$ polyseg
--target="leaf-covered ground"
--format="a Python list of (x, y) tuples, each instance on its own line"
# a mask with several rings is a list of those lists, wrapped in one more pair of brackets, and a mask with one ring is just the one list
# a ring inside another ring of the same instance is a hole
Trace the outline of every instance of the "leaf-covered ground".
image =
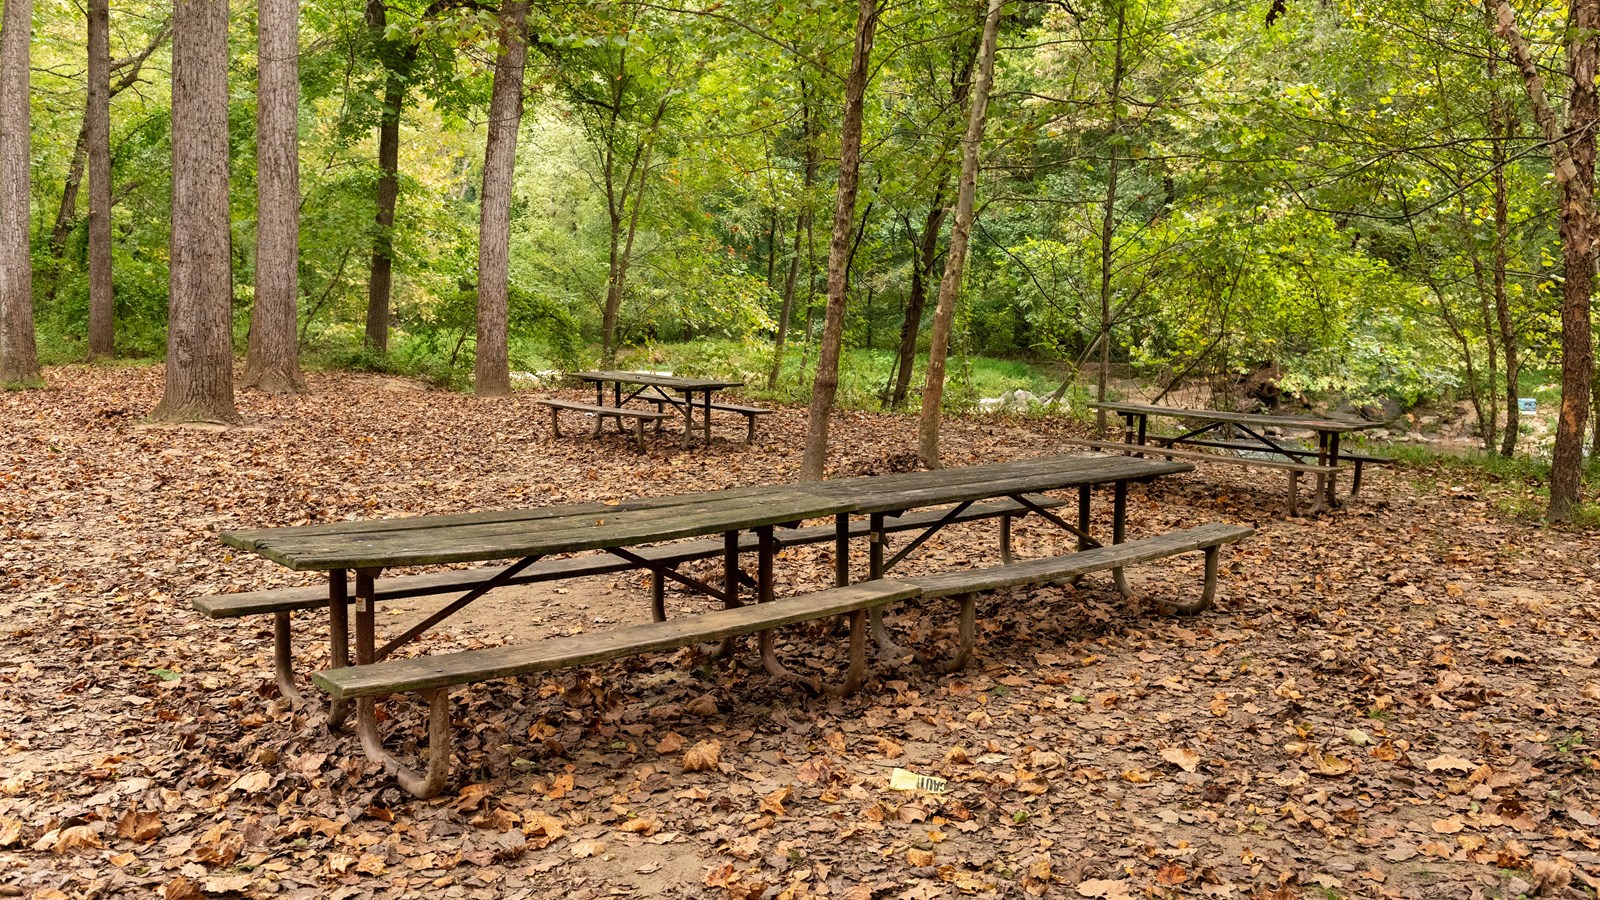
[[(249, 425), (225, 431), (141, 426), (160, 389), (158, 368), (52, 370), (49, 391), (0, 395), (0, 897), (533, 897), (1358, 897), (1591, 896), (1600, 874), (1599, 673), (1600, 535), (1553, 532), (1495, 515), (1505, 489), (1411, 471), (1376, 473), (1358, 504), (1321, 518), (1284, 520), (1279, 479), (1219, 466), (1134, 491), (1133, 535), (1216, 519), (1257, 524), (1257, 536), (1227, 553), (1219, 608), (1194, 619), (1166, 618), (1155, 607), (1199, 588), (1195, 561), (1169, 560), (1138, 575), (1149, 603), (1123, 603), (1104, 577), (995, 595), (983, 602), (980, 656), (965, 672), (943, 677), (881, 660), (866, 690), (847, 700), (817, 698), (767, 677), (748, 650), (728, 664), (667, 655), (456, 692), (456, 773), (445, 796), (425, 803), (402, 794), (361, 755), (354, 737), (329, 735), (316, 712), (292, 712), (271, 689), (269, 623), (205, 621), (188, 608), (194, 595), (288, 584), (300, 577), (258, 559), (232, 556), (214, 537), (220, 529), (650, 495), (792, 479), (804, 412), (778, 413), (751, 448), (731, 421), (713, 448), (685, 453), (665, 434), (641, 457), (617, 437), (553, 439), (532, 394), (490, 403), (372, 376), (316, 375), (305, 398), (240, 397)], [(642, 579), (616, 576), (505, 596), (427, 637), (436, 651), (647, 619)], [(836, 475), (904, 469), (914, 443), (912, 419), (849, 412), (835, 424)], [(1061, 425), (972, 419), (949, 425), (947, 456), (955, 464), (1060, 452)], [(911, 572), (993, 561), (993, 523), (952, 528), (907, 564)], [(828, 547), (789, 550), (780, 561), (780, 591), (820, 587), (830, 579)], [(934, 648), (949, 639), (954, 608), (933, 607), (892, 616), (902, 639)], [(795, 665), (835, 666), (840, 636), (820, 627), (785, 635), (784, 655)], [(390, 745), (414, 755), (421, 717), (413, 704), (391, 703)], [(1021, 555), (1069, 550), (1061, 535), (1031, 521), (1020, 528)], [(943, 795), (889, 789), (895, 767), (949, 780)], [(319, 621), (296, 619), (303, 668), (320, 666)]]

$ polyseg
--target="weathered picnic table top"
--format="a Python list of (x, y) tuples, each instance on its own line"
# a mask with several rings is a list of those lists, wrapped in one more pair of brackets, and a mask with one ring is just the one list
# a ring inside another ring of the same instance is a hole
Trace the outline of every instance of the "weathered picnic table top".
[(742, 380), (697, 378), (625, 371), (602, 370), (573, 373), (573, 377), (589, 382), (637, 384), (682, 391), (699, 391), (718, 390), (744, 385)]
[(219, 538), (229, 546), (256, 553), (297, 571), (424, 565), (495, 560), (641, 545), (837, 515), (897, 512), (922, 507), (1126, 480), (1141, 480), (1193, 470), (1190, 463), (1136, 457), (1099, 455), (1046, 457), (995, 464), (791, 485), (747, 486), (720, 491), (604, 503), (593, 503), (223, 532)]
[(1148, 404), (1109, 402), (1089, 402), (1088, 407), (1119, 413), (1180, 418), (1188, 418), (1251, 425), (1274, 426), (1331, 433), (1347, 433), (1380, 427), (1382, 422), (1367, 422), (1311, 416), (1291, 416), (1180, 408)]
[(993, 464), (843, 479), (796, 486), (802, 490), (853, 501), (853, 512), (860, 514), (902, 511), (921, 507), (1107, 483), (1122, 480), (1139, 480), (1192, 471), (1191, 463), (1128, 456), (1099, 454), (1092, 456), (1052, 456)]
[(424, 565), (506, 559), (631, 546), (792, 522), (850, 511), (852, 503), (776, 487), (762, 492), (711, 493), (658, 499), (654, 502), (560, 506), (503, 513), (420, 517), (372, 523), (337, 523), (341, 525), (389, 525), (378, 528), (297, 527), (223, 533), (220, 537), (228, 545), (259, 554), (297, 571)]

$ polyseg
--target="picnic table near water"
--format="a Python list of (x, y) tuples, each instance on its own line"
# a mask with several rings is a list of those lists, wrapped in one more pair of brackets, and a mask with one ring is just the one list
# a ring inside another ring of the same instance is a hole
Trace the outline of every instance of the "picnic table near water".
[[(289, 616), (294, 610), (326, 610), (331, 666), (312, 680), (330, 695), (329, 724), (340, 728), (354, 699), (363, 749), (419, 797), (437, 794), (449, 776), (449, 689), (455, 686), (710, 642), (724, 654), (738, 635), (757, 633), (763, 665), (772, 673), (820, 692), (852, 692), (864, 681), (869, 633), (883, 651), (904, 658), (882, 624), (882, 608), (906, 600), (960, 599), (960, 646), (952, 659), (930, 663), (948, 671), (965, 663), (973, 650), (977, 593), (1111, 570), (1118, 588), (1129, 594), (1122, 567), (1190, 551), (1205, 552), (1205, 582), (1200, 598), (1180, 608), (1191, 613), (1207, 608), (1215, 592), (1218, 548), (1249, 535), (1249, 528), (1211, 523), (1132, 541), (1125, 539), (1129, 484), (1191, 470), (1189, 463), (1115, 456), (1059, 456), (1006, 463), (805, 484), (760, 486), (646, 499), (227, 532), (222, 542), (297, 570), (326, 572), (326, 585), (197, 598), (194, 607), (214, 619), (273, 614), (278, 686), (295, 703), (305, 703), (296, 686)], [(651, 623), (494, 648), (403, 659), (388, 657), (491, 591), (504, 586), (640, 569), (651, 573)], [(999, 565), (893, 580), (887, 572), (946, 526), (985, 519), (1000, 520)], [(837, 684), (792, 672), (775, 657), (774, 628), (841, 614), (851, 620), (848, 667)], [(414, 771), (387, 752), (378, 733), (375, 699), (398, 693), (419, 693), (431, 704), (428, 764), (424, 774)], [(835, 547), (835, 588), (781, 599), (775, 597), (773, 569), (781, 547), (832, 541)], [(1077, 552), (1018, 563), (1011, 558), (1011, 522), (1028, 514), (1038, 516), (1075, 536)], [(385, 599), (457, 592), (460, 596), (380, 645), (376, 631), (376, 606)], [(723, 609), (668, 619), (663, 599), (667, 580), (720, 602)], [(1112, 496), (1111, 535), (1090, 532), (1092, 489), (1109, 486)], [(496, 561), (492, 567), (380, 578), (390, 568)], [(680, 572), (682, 563), (719, 557), (723, 560), (720, 586)], [(850, 540), (868, 538), (866, 579), (851, 583)], [(1076, 491), (1076, 522), (1054, 512), (1067, 503), (1045, 492)], [(890, 533), (913, 532), (914, 537), (888, 558)], [(354, 660), (351, 666), (349, 608), (355, 609)], [(754, 604), (744, 604), (744, 587), (753, 588)]]
[[(1304, 473), (1317, 477), (1314, 509), (1338, 505), (1336, 480), (1342, 464), (1349, 463), (1353, 468), (1350, 496), (1360, 493), (1363, 465), (1391, 465), (1389, 458), (1341, 450), (1341, 436), (1379, 427), (1384, 423), (1304, 415), (1280, 415), (1172, 407), (1150, 404), (1110, 401), (1089, 403), (1088, 407), (1120, 415), (1124, 422), (1123, 441), (1074, 441), (1080, 445), (1105, 450), (1151, 446), (1160, 447), (1168, 457), (1284, 470), (1289, 476), (1289, 514), (1298, 514), (1298, 477)], [(1158, 434), (1148, 430), (1151, 417), (1179, 420), (1181, 431), (1176, 434)], [(1283, 435), (1291, 431), (1309, 432), (1315, 435), (1316, 447), (1305, 447)], [(1237, 456), (1175, 449), (1181, 446), (1238, 452)], [(1234, 432), (1242, 432), (1246, 439), (1240, 440)]]

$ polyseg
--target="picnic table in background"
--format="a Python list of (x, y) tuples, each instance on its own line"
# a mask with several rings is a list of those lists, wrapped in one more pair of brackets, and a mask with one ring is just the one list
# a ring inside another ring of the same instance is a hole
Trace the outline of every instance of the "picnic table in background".
[[(682, 415), (684, 425), (682, 446), (688, 449), (694, 431), (699, 428), (707, 445), (711, 439), (711, 417), (713, 410), (743, 414), (748, 422), (747, 443), (753, 441), (755, 417), (771, 411), (762, 409), (714, 401), (713, 393), (743, 385), (742, 381), (729, 379), (697, 378), (641, 372), (601, 370), (574, 373), (573, 377), (595, 386), (595, 405), (574, 404), (563, 401), (539, 401), (552, 408), (553, 417), (557, 408), (577, 409), (597, 415), (595, 435), (607, 417), (617, 419), (620, 428), (622, 418), (632, 418), (636, 423), (641, 447), (644, 420), (653, 420), (659, 426), (669, 405)], [(646, 410), (641, 406), (628, 406), (635, 400), (653, 405), (653, 410)]]
[[(1361, 472), (1363, 464), (1388, 465), (1391, 460), (1367, 454), (1341, 452), (1341, 436), (1379, 427), (1384, 423), (1311, 416), (1292, 416), (1181, 408), (1129, 402), (1090, 402), (1089, 407), (1115, 413), (1124, 419), (1124, 445), (1171, 447), (1182, 445), (1242, 451), (1278, 458), (1259, 459), (1260, 464), (1311, 470), (1318, 478), (1319, 505), (1337, 506), (1336, 475), (1342, 461), (1354, 466), (1351, 495), (1358, 494), (1361, 484)], [(1152, 434), (1147, 427), (1150, 417), (1182, 420), (1186, 429), (1177, 435)], [(1316, 449), (1300, 446), (1280, 434), (1285, 431), (1312, 431), (1316, 437)], [(1243, 432), (1250, 439), (1242, 442), (1232, 436), (1233, 431)], [(1246, 465), (1259, 461), (1249, 457), (1237, 457), (1238, 462)], [(1191, 459), (1205, 457), (1188, 454)], [(1279, 434), (1268, 434), (1275, 429)]]

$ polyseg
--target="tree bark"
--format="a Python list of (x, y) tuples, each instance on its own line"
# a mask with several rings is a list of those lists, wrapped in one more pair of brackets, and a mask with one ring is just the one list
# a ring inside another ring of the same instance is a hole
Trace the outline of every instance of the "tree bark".
[(870, 75), (870, 58), (880, 11), (877, 0), (859, 0), (853, 53), (845, 90), (837, 196), (829, 247), (825, 320), (811, 397), (800, 477), (802, 481), (820, 481), (824, 476), (827, 458), (829, 425), (836, 396), (847, 296), (848, 261), (859, 182), (865, 92)]
[(501, 13), (500, 48), (494, 71), (481, 199), (477, 299), (477, 336), (475, 370), (475, 395), (482, 397), (500, 397), (510, 395), (508, 348), (509, 268), (509, 223), (516, 147), (523, 108), (523, 84), (527, 50), (526, 19), (529, 6), (528, 0), (505, 0)]
[(305, 389), (297, 352), (299, 170), (298, 165), (298, 0), (258, 0), (258, 121), (257, 132), (258, 206), (255, 296), (242, 384), (273, 393), (297, 393)]
[(415, 47), (398, 48), (384, 36), (387, 24), (387, 12), (384, 0), (367, 0), (366, 23), (378, 46), (385, 73), (383, 105), (380, 112), (378, 159), (379, 175), (376, 186), (375, 230), (369, 278), (369, 293), (366, 323), (366, 347), (378, 353), (387, 352), (392, 298), (393, 261), (393, 232), (398, 196), (398, 157), (400, 124), (415, 52)]
[(37, 383), (40, 376), (34, 327), (32, 273), (29, 238), (31, 189), (30, 182), (31, 153), (29, 71), (33, 0), (6, 0), (0, 27), (0, 386)]
[(978, 61), (978, 76), (972, 92), (968, 126), (964, 140), (962, 162), (955, 214), (934, 318), (928, 366), (919, 414), (919, 460), (927, 469), (942, 467), (939, 447), (946, 362), (956, 303), (959, 297), (975, 207), (976, 183), (995, 63), (998, 27), (1006, 0), (989, 0)]
[(927, 299), (927, 285), (937, 258), (939, 232), (949, 208), (943, 203), (945, 184), (943, 179), (936, 188), (919, 237), (912, 265), (912, 275), (907, 304), (901, 330), (895, 381), (889, 405), (893, 410), (902, 407), (907, 397), (915, 363), (917, 344)]
[(1563, 133), (1545, 96), (1543, 82), (1529, 46), (1517, 28), (1508, 0), (1497, 0), (1497, 28), (1521, 74), (1536, 119), (1547, 141), (1559, 190), (1560, 234), (1563, 252), (1562, 347), (1562, 395), (1554, 448), (1547, 519), (1556, 522), (1571, 521), (1581, 500), (1583, 446), (1593, 372), (1593, 354), (1590, 316), (1597, 233), (1594, 198), (1596, 141), (1594, 132), (1600, 112), (1595, 83), (1600, 52), (1600, 0), (1575, 0), (1569, 5), (1567, 55), (1568, 96), (1566, 129)]
[(790, 263), (784, 286), (782, 305), (775, 334), (773, 361), (769, 372), (767, 386), (768, 390), (774, 390), (780, 377), (784, 350), (793, 307), (800, 265), (800, 254), (803, 232), (809, 234), (812, 227), (811, 194), (818, 166), (814, 127), (805, 80), (800, 78), (800, 90), (802, 123), (801, 130), (803, 169), (802, 198), (801, 208), (796, 217), (796, 226)]
[(150, 417), (158, 421), (236, 422), (232, 374), (232, 318), (229, 199), (227, 0), (178, 0), (174, 13), (172, 76), (172, 225), (170, 255), (168, 339), (164, 396)]
[(87, 9), (88, 41), (87, 99), (85, 120), (89, 187), (88, 251), (89, 259), (89, 301), (88, 356), (92, 358), (113, 356), (115, 335), (112, 269), (110, 122), (109, 0), (89, 0)]
[[(1111, 275), (1114, 258), (1113, 242), (1115, 221), (1115, 207), (1119, 183), (1120, 151), (1112, 145), (1100, 238), (1100, 282), (1099, 291), (1100, 327), (1100, 363), (1096, 381), (1096, 399), (1100, 404), (1106, 403), (1110, 363), (1112, 315), (1111, 306)], [(1110, 97), (1110, 135), (1116, 137), (1120, 123), (1118, 112), (1124, 69), (1124, 56), (1126, 8), (1118, 3), (1114, 66)], [(1107, 430), (1107, 413), (1103, 406), (1096, 409), (1096, 436), (1104, 440)]]

